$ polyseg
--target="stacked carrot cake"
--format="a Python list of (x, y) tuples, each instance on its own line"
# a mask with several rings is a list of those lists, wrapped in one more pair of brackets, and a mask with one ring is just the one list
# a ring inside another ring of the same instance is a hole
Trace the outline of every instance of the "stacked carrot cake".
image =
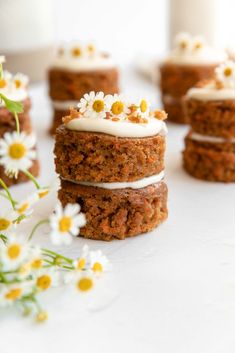
[(83, 237), (103, 240), (122, 239), (152, 230), (167, 218), (167, 187), (163, 180), (164, 176), (164, 161), (166, 126), (163, 120), (167, 117), (164, 111), (150, 112), (148, 103), (143, 99), (136, 104), (129, 104), (121, 95), (104, 95), (103, 91), (96, 94), (92, 92), (83, 96), (78, 105), (78, 110), (71, 110), (70, 114), (63, 119), (64, 123), (56, 130), (55, 155), (56, 170), (61, 179), (61, 187), (59, 191), (59, 198), (62, 205), (78, 202), (86, 215), (87, 223), (80, 233)]
[[(32, 128), (30, 116), (31, 101), (29, 95), (27, 87), (28, 85), (28, 77), (23, 74), (19, 73), (13, 75), (5, 70), (3, 76), (0, 80), (0, 91), (3, 95), (9, 99), (17, 102), (21, 102), (23, 106), (23, 112), (18, 115), (20, 128), (21, 132), (25, 133), (25, 137), (30, 136), (32, 132)], [(7, 136), (4, 134), (11, 132), (16, 131), (16, 123), (14, 115), (6, 108), (4, 101), (0, 99), (0, 138)], [(0, 178), (9, 186), (23, 182), (28, 181), (28, 179), (24, 173), (20, 172), (17, 178), (11, 178), (6, 175), (3, 166), (0, 166)], [(38, 176), (39, 172), (39, 163), (37, 159), (32, 161), (32, 165), (29, 170), (33, 176)]]
[(224, 51), (216, 50), (206, 45), (204, 39), (200, 37), (192, 37), (187, 34), (183, 33), (176, 36), (176, 44), (173, 50), (160, 66), (160, 87), (162, 96), (162, 100), (165, 111), (167, 111), (169, 120), (178, 123), (187, 123), (187, 117), (184, 112), (183, 107), (183, 98), (187, 91), (199, 81), (205, 79), (210, 78), (213, 74), (215, 67), (224, 61), (227, 57)]
[(70, 108), (76, 106), (78, 100), (80, 100), (86, 92), (93, 91), (97, 92), (102, 91), (106, 94), (111, 94), (118, 93), (119, 89), (118, 84), (118, 70), (112, 58), (108, 55), (100, 51), (92, 44), (79, 44), (70, 43), (59, 49), (55, 60), (49, 72), (49, 94), (51, 99), (54, 112), (54, 116), (51, 129), (51, 133), (54, 134), (56, 129), (61, 123), (62, 117), (68, 114)]
[(187, 94), (185, 103), (187, 116), (191, 125), (191, 129), (185, 140), (186, 146), (183, 154), (185, 170), (196, 178), (213, 181), (230, 182), (235, 182), (235, 63), (230, 61), (220, 65), (215, 71), (215, 75), (214, 79), (200, 83), (197, 87), (190, 89)]

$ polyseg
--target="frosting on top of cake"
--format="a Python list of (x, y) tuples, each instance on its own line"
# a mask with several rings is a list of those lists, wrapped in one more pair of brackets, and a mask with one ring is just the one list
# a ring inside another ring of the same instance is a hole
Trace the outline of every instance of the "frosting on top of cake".
[(107, 69), (112, 68), (116, 66), (114, 60), (108, 55), (101, 52), (96, 48), (94, 44), (71, 43), (67, 43), (59, 48), (57, 54), (53, 63), (53, 67), (64, 69), (71, 71), (86, 71)]
[(188, 90), (186, 97), (190, 98), (195, 99), (203, 101), (218, 100), (235, 100), (235, 63), (232, 61), (228, 61), (218, 66), (215, 70), (215, 75), (213, 79), (209, 80), (199, 83), (198, 87), (194, 87)]
[[(3, 71), (3, 75), (0, 79), (0, 93), (1, 93), (9, 99), (14, 101), (21, 102), (25, 100), (28, 96), (28, 89), (27, 91), (28, 81), (29, 81), (27, 76), (21, 73), (16, 73), (18, 74), (13, 75), (7, 71)], [(0, 101), (0, 106), (4, 106), (6, 104), (2, 101)]]
[(163, 120), (166, 120), (167, 114), (163, 111), (158, 110), (151, 112), (149, 104), (145, 99), (141, 99), (137, 104), (129, 103), (123, 95), (114, 94), (105, 96), (103, 92), (96, 93), (91, 91), (89, 94), (85, 94), (81, 99), (77, 105), (78, 110), (72, 109), (69, 116), (62, 119), (66, 127), (71, 130), (95, 132), (104, 133), (119, 137), (144, 137), (153, 136), (158, 134), (165, 135), (167, 131), (166, 125)]
[(204, 38), (200, 36), (193, 37), (186, 33), (181, 33), (176, 36), (175, 42), (175, 46), (174, 48), (165, 61), (179, 65), (202, 65), (219, 64), (227, 59), (227, 55), (225, 51), (217, 49), (211, 47), (206, 44)]

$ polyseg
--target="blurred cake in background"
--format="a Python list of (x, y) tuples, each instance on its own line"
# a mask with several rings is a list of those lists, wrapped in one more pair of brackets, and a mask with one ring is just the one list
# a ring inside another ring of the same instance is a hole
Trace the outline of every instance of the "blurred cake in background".
[[(7, 71), (3, 71), (3, 75), (0, 79), (0, 93), (4, 95), (8, 99), (17, 102), (21, 102), (23, 106), (23, 113), (18, 114), (21, 136), (20, 138), (24, 139), (26, 143), (34, 144), (35, 136), (32, 132), (32, 128), (30, 114), (31, 102), (27, 88), (29, 80), (27, 76), (21, 73), (13, 75)], [(6, 107), (4, 101), (0, 99), (0, 139), (4, 138), (8, 143), (12, 138), (15, 139), (15, 153), (12, 153), (11, 157), (17, 159), (19, 150), (17, 144), (18, 139), (16, 134), (11, 136), (6, 134), (16, 131), (16, 121), (14, 116)], [(28, 177), (22, 172), (19, 173), (17, 178), (11, 178), (7, 176), (4, 170), (4, 166), (0, 166), (0, 177), (5, 183), (8, 186), (19, 183), (29, 181)], [(39, 163), (37, 159), (33, 159), (31, 168), (29, 168), (29, 172), (34, 176), (38, 176), (39, 172)]]
[(61, 123), (62, 117), (68, 115), (70, 107), (76, 107), (78, 102), (83, 96), (86, 93), (91, 91), (98, 92), (102, 91), (106, 94), (111, 94), (118, 93), (119, 89), (118, 77), (119, 78), (118, 70), (113, 60), (109, 55), (99, 51), (93, 44), (77, 44), (71, 43), (59, 48), (57, 55), (48, 73), (49, 85), (49, 94), (51, 99), (54, 112), (53, 120), (50, 132), (54, 134), (56, 129)]
[(213, 75), (215, 67), (226, 60), (227, 56), (224, 51), (215, 49), (207, 46), (203, 38), (198, 36), (193, 37), (186, 33), (182, 33), (176, 36), (175, 47), (165, 60), (160, 65), (160, 87), (164, 109), (168, 114), (169, 121), (172, 121), (178, 123), (187, 123), (187, 119), (183, 110), (183, 98), (187, 91), (197, 83), (198, 81), (209, 78)]
[(191, 128), (185, 139), (186, 146), (183, 155), (184, 163), (184, 167), (188, 173), (197, 178), (212, 181), (231, 182), (235, 182), (235, 62), (229, 61), (220, 65), (215, 71), (215, 75), (214, 79), (205, 81), (198, 84), (198, 86), (189, 90), (185, 98), (186, 112)]

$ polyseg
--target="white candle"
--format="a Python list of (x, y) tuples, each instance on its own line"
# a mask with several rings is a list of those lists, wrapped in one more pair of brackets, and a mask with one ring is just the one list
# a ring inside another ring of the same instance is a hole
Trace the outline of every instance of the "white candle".
[(181, 32), (187, 32), (193, 35), (203, 35), (209, 44), (214, 45), (215, 41), (215, 30), (216, 4), (215, 0), (170, 0), (170, 42), (172, 46), (175, 35)]
[(54, 25), (52, 4), (52, 0), (18, 0), (16, 1), (2, 1), (0, 5), (0, 54), (6, 56), (7, 61), (5, 67), (11, 71), (20, 71), (29, 75), (32, 80), (42, 79), (46, 68), (51, 57), (54, 38)]

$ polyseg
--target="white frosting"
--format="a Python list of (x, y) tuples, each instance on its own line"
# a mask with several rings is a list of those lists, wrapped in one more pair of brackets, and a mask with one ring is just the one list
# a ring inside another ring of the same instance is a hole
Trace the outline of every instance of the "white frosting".
[(222, 100), (235, 100), (235, 88), (228, 88), (218, 89), (212, 84), (199, 88), (191, 88), (187, 93), (187, 97), (203, 101)]
[(188, 51), (184, 51), (177, 49), (173, 50), (166, 60), (166, 62), (175, 63), (173, 64), (182, 65), (197, 65), (218, 64), (226, 60), (227, 59), (227, 55), (224, 51), (218, 50), (208, 47), (204, 47), (194, 52)]
[(71, 130), (82, 131), (97, 132), (104, 133), (115, 136), (120, 137), (139, 138), (157, 135), (158, 134), (164, 135), (167, 133), (167, 129), (166, 124), (162, 121), (151, 117), (146, 124), (135, 123), (125, 120), (116, 122), (111, 120), (105, 119), (80, 118), (76, 118), (70, 121), (66, 125), (66, 127)]
[(71, 71), (77, 71), (75, 72), (86, 71), (92, 71), (112, 68), (116, 66), (112, 58), (108, 56), (97, 55), (93, 57), (85, 57), (75, 58), (71, 56), (57, 56), (52, 66), (57, 68), (64, 69)]
[[(22, 88), (23, 89), (16, 89), (8, 91), (9, 90), (0, 90), (0, 92), (4, 95), (9, 99), (18, 102), (23, 102), (28, 96), (28, 91), (26, 89)], [(5, 106), (5, 103), (2, 101), (0, 101), (0, 106)]]
[(212, 136), (206, 135), (202, 135), (198, 133), (194, 132), (192, 132), (189, 137), (191, 139), (200, 142), (217, 143), (235, 143), (235, 138), (227, 138)]
[(73, 100), (69, 101), (69, 100), (67, 101), (52, 101), (52, 105), (54, 109), (61, 110), (68, 110), (72, 107), (76, 107), (78, 103), (77, 101), (71, 101)]
[(123, 189), (127, 188), (136, 189), (140, 189), (159, 182), (164, 178), (164, 171), (159, 172), (161, 173), (155, 175), (144, 178), (136, 181), (130, 182), (109, 182), (111, 183), (103, 182), (90, 182), (74, 181), (68, 180), (71, 182), (82, 185), (89, 186), (97, 187), (107, 189)]

